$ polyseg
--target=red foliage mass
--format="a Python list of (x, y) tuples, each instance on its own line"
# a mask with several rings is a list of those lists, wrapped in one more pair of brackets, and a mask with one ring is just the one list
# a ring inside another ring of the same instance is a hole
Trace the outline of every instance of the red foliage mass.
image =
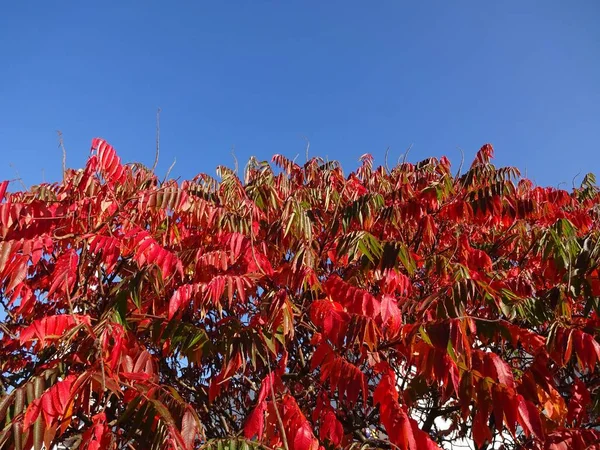
[(512, 168), (495, 168), (491, 144), (482, 147), (466, 174), (452, 175), (447, 158), (375, 168), (368, 154), (355, 172), (346, 177), (337, 163), (314, 158), (302, 166), (277, 154), (273, 159), (276, 167), (251, 159), (242, 178), (227, 168), (219, 167), (220, 182), (204, 174), (183, 183), (164, 181), (140, 164), (124, 165), (107, 141), (95, 138), (86, 168), (67, 171), (62, 183), (37, 185), (24, 192), (10, 192), (8, 182), (0, 182), (0, 294), (4, 310), (0, 331), (0, 448), (51, 448), (58, 444), (90, 449), (141, 448), (284, 448), (288, 450), (366, 448), (432, 449), (470, 438), (481, 448), (496, 440), (506, 448), (561, 449), (600, 448), (600, 193), (591, 174), (573, 192), (535, 186)]

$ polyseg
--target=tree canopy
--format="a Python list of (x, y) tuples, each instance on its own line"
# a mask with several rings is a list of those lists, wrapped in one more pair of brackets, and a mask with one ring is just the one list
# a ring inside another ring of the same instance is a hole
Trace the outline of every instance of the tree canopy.
[(187, 181), (164, 180), (142, 164), (123, 164), (113, 148), (103, 139), (94, 139), (85, 169), (65, 171), (62, 183), (36, 185), (23, 192), (12, 191), (7, 180), (0, 184), (0, 382), (0, 448), (24, 448), (138, 449), (265, 449), (306, 450), (352, 448), (435, 449), (468, 439), (479, 448), (600, 449), (600, 193), (591, 174), (570, 191), (535, 186), (515, 169), (494, 167), (492, 145), (482, 146), (467, 171), (453, 170), (445, 157), (375, 168), (371, 155), (363, 155), (358, 169), (346, 176), (337, 162), (313, 158), (302, 165), (276, 154), (271, 164), (251, 159), (242, 172), (219, 166), (217, 179), (203, 173)]

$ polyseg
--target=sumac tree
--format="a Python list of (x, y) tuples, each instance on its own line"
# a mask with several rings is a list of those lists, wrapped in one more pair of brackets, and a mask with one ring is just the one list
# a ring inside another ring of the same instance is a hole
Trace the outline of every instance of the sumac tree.
[(0, 447), (13, 448), (147, 449), (152, 448), (283, 448), (287, 450), (354, 448), (434, 449), (467, 440), (479, 448), (582, 449), (600, 448), (600, 193), (591, 174), (572, 192), (535, 186), (512, 168), (495, 168), (490, 144), (483, 146), (465, 174), (453, 174), (446, 158), (375, 168), (371, 156), (364, 155), (357, 170), (346, 177), (337, 163), (314, 158), (302, 166), (277, 154), (272, 165), (251, 158), (242, 176), (225, 167), (218, 167), (219, 180), (203, 174), (187, 182), (164, 181), (140, 164), (124, 165), (110, 144), (96, 138), (85, 169), (67, 171), (61, 183), (37, 185), (24, 192), (11, 191), (7, 182), (0, 183), (0, 293), (3, 310), (0, 337)]

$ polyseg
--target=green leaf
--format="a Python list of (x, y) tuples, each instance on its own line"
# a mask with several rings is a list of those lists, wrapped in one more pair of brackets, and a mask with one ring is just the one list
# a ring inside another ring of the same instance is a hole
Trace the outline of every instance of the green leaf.
[(416, 270), (416, 264), (405, 245), (399, 242), (398, 249), (398, 256), (400, 260), (411, 277)]
[(141, 396), (137, 396), (132, 400), (128, 403), (126, 408), (122, 415), (117, 419), (117, 424), (120, 424), (125, 422), (128, 421), (132, 414), (135, 412), (143, 397)]
[(115, 321), (121, 325), (128, 329), (127, 320), (126, 318), (127, 314), (127, 308), (128, 292), (125, 290), (120, 290), (117, 296), (115, 304)]

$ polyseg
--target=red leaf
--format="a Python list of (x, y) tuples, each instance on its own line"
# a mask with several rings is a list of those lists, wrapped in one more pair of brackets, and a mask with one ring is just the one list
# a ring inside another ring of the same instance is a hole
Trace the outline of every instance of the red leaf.
[(526, 433), (535, 435), (538, 439), (543, 439), (544, 435), (539, 413), (536, 407), (530, 402), (526, 400), (520, 395), (518, 397), (518, 419), (520, 424)]
[(104, 412), (96, 415), (92, 417), (93, 426), (87, 429), (83, 435), (83, 442), (88, 444), (87, 450), (98, 450), (109, 449), (112, 440), (110, 430), (106, 423), (106, 416)]
[(325, 336), (329, 339), (336, 345), (341, 346), (345, 337), (350, 319), (350, 315), (343, 311), (342, 307), (339, 303), (326, 300), (317, 300), (310, 306), (310, 316), (312, 321), (315, 325), (323, 330)]
[(396, 417), (396, 428), (388, 431), (391, 441), (404, 450), (418, 450), (416, 441), (410, 421), (403, 408), (398, 409), (398, 417)]
[(472, 428), (472, 437), (478, 448), (482, 447), (485, 443), (489, 443), (492, 439), (492, 435), (491, 431), (488, 426), (487, 421), (487, 417), (480, 412), (476, 413), (473, 419)]
[(177, 290), (175, 290), (169, 302), (168, 318), (171, 319), (180, 311), (184, 309), (189, 303), (192, 297), (198, 293), (201, 289), (202, 285), (198, 283), (180, 286)]
[(150, 375), (146, 373), (128, 372), (121, 372), (122, 375), (127, 378), (136, 381), (145, 381), (150, 379)]
[(336, 446), (340, 445), (344, 436), (343, 428), (342, 425), (337, 418), (333, 410), (328, 410), (322, 418), (322, 422), (319, 435), (322, 440), (328, 439)]
[(198, 432), (198, 425), (193, 413), (187, 408), (182, 419), (181, 435), (185, 444), (187, 449), (193, 449), (196, 436)]
[(400, 310), (397, 305), (397, 302), (395, 298), (389, 295), (383, 295), (381, 303), (381, 315), (383, 323), (386, 324), (388, 320), (392, 320), (394, 324), (401, 325), (401, 314)]
[(512, 389), (515, 387), (514, 378), (511, 370), (507, 363), (502, 360), (499, 356), (494, 353), (486, 352), (485, 355), (485, 367), (486, 373), (494, 379), (498, 379), (499, 382), (503, 384)]
[(40, 399), (41, 403), (41, 408), (47, 427), (55, 423), (59, 416), (64, 416), (70, 398), (72, 385), (76, 379), (76, 375), (69, 375), (64, 380), (59, 381), (47, 390), (44, 393)]
[(120, 241), (116, 237), (97, 235), (90, 240), (89, 245), (90, 252), (94, 254), (101, 254), (103, 263), (105, 264), (105, 268), (108, 274), (112, 272), (120, 256)]
[(111, 186), (113, 186), (122, 181), (124, 174), (124, 169), (119, 158), (116, 153), (113, 147), (104, 140), (100, 138), (94, 138), (92, 141), (92, 150), (96, 150), (97, 154), (99, 168), (106, 182)]
[(244, 426), (244, 434), (246, 438), (251, 439), (256, 436), (259, 440), (263, 438), (262, 437), (264, 430), (264, 413), (267, 407), (266, 402), (260, 402), (249, 415)]
[(74, 249), (70, 249), (59, 257), (56, 263), (52, 277), (52, 284), (48, 293), (49, 298), (55, 292), (62, 294), (68, 293), (72, 289), (77, 277), (77, 269), (79, 258)]
[(382, 292), (385, 294), (391, 295), (395, 292), (403, 296), (408, 295), (411, 291), (411, 280), (404, 274), (392, 269), (387, 269), (389, 270), (385, 270), (384, 275), (381, 282), (382, 286)]
[(314, 435), (310, 424), (298, 406), (294, 397), (287, 395), (284, 398), (284, 412), (283, 416), (284, 426), (290, 446), (290, 450), (317, 450), (319, 446), (318, 441)]
[(374, 319), (379, 314), (381, 309), (380, 302), (368, 292), (348, 284), (336, 275), (329, 277), (327, 281), (323, 284), (326, 293), (335, 301), (339, 302), (346, 308), (348, 312), (366, 316)]
[(505, 417), (505, 421), (507, 425), (513, 436), (515, 435), (516, 431), (516, 425), (518, 421), (518, 401), (517, 397), (513, 394), (503, 389), (499, 389), (493, 392), (498, 395), (494, 396), (494, 401), (498, 400), (501, 404), (503, 412)]
[(295, 430), (295, 434), (293, 442), (293, 450), (316, 450), (318, 447), (318, 442), (314, 436), (311, 428), (309, 423), (306, 420), (299, 428)]
[(320, 366), (331, 354), (331, 350), (328, 344), (322, 342), (317, 348), (313, 354), (311, 360), (311, 370), (313, 370)]
[(493, 158), (494, 154), (494, 150), (492, 144), (484, 144), (477, 153), (474, 161), (471, 167), (478, 165), (486, 164), (490, 162), (491, 158)]
[(9, 182), (10, 181), (6, 180), (0, 183), (0, 203), (3, 201)]
[(177, 256), (161, 246), (147, 231), (135, 226), (131, 231), (126, 234), (125, 239), (129, 248), (134, 252), (134, 257), (139, 266), (143, 267), (147, 265), (153, 264), (160, 268), (162, 273), (163, 279), (166, 279), (177, 272), (182, 278), (183, 274), (183, 265)]
[(576, 377), (575, 382), (572, 389), (572, 393), (569, 399), (567, 421), (570, 425), (575, 421), (578, 425), (585, 417), (586, 409), (591, 403), (591, 395), (586, 385), (580, 379)]
[(6, 271), (11, 274), (8, 285), (6, 288), (6, 292), (10, 292), (14, 289), (27, 278), (27, 271), (29, 258), (26, 254), (16, 258), (9, 266)]
[(34, 423), (37, 419), (41, 411), (41, 399), (37, 398), (29, 405), (26, 411), (24, 418), (23, 427), (23, 431), (27, 431), (30, 425)]
[(410, 420), (413, 434), (415, 438), (417, 450), (439, 450), (440, 447), (435, 443), (427, 433), (422, 430), (418, 428), (417, 422), (411, 418)]
[(57, 315), (55, 316), (49, 316), (36, 320), (29, 326), (21, 331), (20, 336), (20, 343), (22, 344), (36, 338), (40, 340), (44, 347), (47, 341), (59, 339), (67, 331), (73, 328), (80, 323), (90, 324), (90, 317), (81, 315)]

